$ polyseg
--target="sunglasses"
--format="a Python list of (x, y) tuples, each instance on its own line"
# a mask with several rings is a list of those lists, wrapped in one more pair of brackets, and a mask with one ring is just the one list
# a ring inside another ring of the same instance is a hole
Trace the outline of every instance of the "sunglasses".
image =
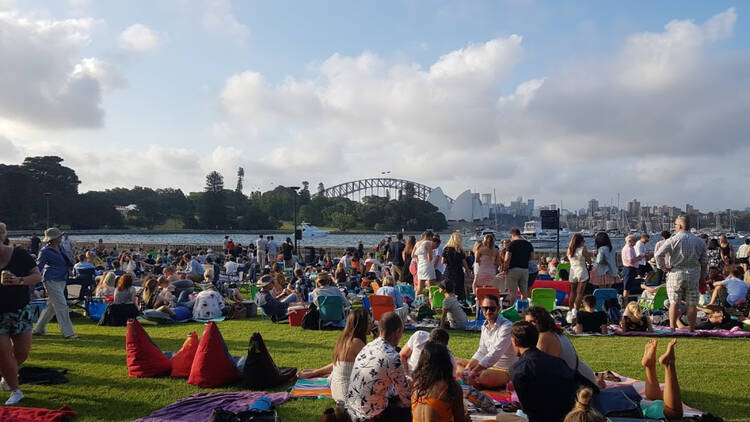
[(497, 311), (497, 307), (493, 306), (488, 306), (486, 307), (482, 307), (482, 310), (485, 312), (495, 312)]

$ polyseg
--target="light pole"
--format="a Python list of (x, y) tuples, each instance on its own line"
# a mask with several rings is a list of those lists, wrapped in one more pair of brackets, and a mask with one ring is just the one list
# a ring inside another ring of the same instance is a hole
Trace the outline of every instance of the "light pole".
[(297, 215), (296, 206), (297, 190), (301, 187), (297, 186), (292, 186), (288, 187), (293, 191), (293, 232), (294, 244), (295, 254), (299, 257), (297, 233)]
[(52, 194), (52, 193), (48, 192), (44, 192), (43, 195), (45, 197), (46, 205), (46, 228), (50, 228), (50, 198)]

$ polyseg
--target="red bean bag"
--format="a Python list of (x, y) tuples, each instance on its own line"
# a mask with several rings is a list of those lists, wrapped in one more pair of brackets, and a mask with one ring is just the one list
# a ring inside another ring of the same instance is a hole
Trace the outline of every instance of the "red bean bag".
[(210, 388), (217, 387), (232, 383), (241, 379), (243, 375), (236, 367), (234, 361), (227, 351), (227, 348), (222, 336), (214, 322), (209, 322), (206, 326), (195, 355), (188, 380), (189, 384), (196, 385), (203, 388)]
[(171, 377), (188, 378), (190, 374), (192, 365), (198, 348), (199, 340), (196, 332), (191, 332), (188, 336), (182, 347), (172, 358), (172, 366)]
[(169, 373), (172, 368), (171, 362), (153, 342), (150, 337), (137, 320), (131, 319), (127, 321), (126, 342), (126, 351), (128, 372), (130, 377), (152, 377)]

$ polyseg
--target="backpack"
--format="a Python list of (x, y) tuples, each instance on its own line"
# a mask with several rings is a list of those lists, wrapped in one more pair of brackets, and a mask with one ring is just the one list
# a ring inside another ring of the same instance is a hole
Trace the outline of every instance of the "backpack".
[(228, 309), (227, 316), (226, 314), (226, 319), (242, 319), (247, 318), (247, 309), (244, 304), (240, 302), (236, 302), (231, 304)]
[(603, 306), (608, 318), (609, 324), (619, 324), (622, 317), (621, 307), (617, 299), (618, 298), (609, 298), (604, 301)]
[(301, 325), (302, 329), (315, 330), (319, 330), (319, 325), (320, 313), (316, 306), (313, 302), (309, 307), (306, 314), (302, 317)]
[(243, 382), (244, 387), (256, 390), (260, 389), (276, 387), (289, 382), (296, 378), (297, 368), (289, 367), (277, 367), (268, 351), (260, 333), (252, 333), (249, 343), (247, 359), (245, 363)]
[(138, 317), (140, 313), (135, 304), (130, 303), (128, 304), (112, 304), (108, 305), (97, 325), (102, 326), (126, 326), (129, 319), (134, 319)]

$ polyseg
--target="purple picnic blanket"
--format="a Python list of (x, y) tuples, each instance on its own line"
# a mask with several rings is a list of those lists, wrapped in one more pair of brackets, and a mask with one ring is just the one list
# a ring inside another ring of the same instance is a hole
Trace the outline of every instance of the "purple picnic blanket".
[(237, 413), (248, 409), (253, 402), (262, 396), (267, 395), (276, 407), (288, 400), (289, 394), (285, 392), (272, 393), (258, 392), (230, 392), (228, 393), (199, 393), (180, 400), (161, 409), (155, 411), (148, 416), (136, 420), (136, 422), (195, 422), (208, 421), (214, 409), (219, 408)]
[(750, 338), (750, 331), (744, 331), (739, 327), (732, 330), (725, 330), (721, 329), (713, 330), (696, 330), (692, 333), (687, 329), (678, 329), (674, 332), (667, 326), (654, 325), (651, 332), (634, 331), (624, 332), (619, 325), (610, 325), (610, 330), (614, 331), (614, 334), (618, 336), (635, 336), (658, 337), (710, 337), (733, 338)]

